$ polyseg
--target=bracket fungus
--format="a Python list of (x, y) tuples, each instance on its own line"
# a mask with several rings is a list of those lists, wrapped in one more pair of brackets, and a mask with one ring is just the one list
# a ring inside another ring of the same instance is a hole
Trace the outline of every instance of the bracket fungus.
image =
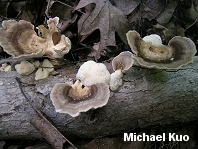
[(28, 75), (32, 73), (35, 69), (34, 65), (27, 61), (23, 61), (19, 64), (15, 65), (15, 68), (18, 74), (23, 75)]
[(56, 112), (65, 113), (66, 113), (74, 117), (78, 116), (81, 112), (85, 112), (93, 108), (94, 109), (101, 107), (107, 104), (110, 94), (109, 86), (108, 85), (104, 83), (100, 83), (89, 86), (84, 87), (81, 82), (78, 79), (72, 86), (66, 83), (59, 83), (55, 84), (50, 94), (50, 98), (52, 102), (55, 107)]
[(122, 52), (112, 60), (112, 66), (114, 71), (111, 75), (110, 83), (109, 86), (110, 84), (110, 89), (113, 91), (117, 90), (119, 86), (123, 85), (122, 84), (122, 80), (123, 74), (124, 73), (131, 68), (134, 62), (133, 58), (132, 57), (132, 53), (128, 51), (124, 51), (126, 52)]
[(110, 74), (105, 65), (101, 63), (97, 63), (91, 60), (89, 61), (88, 61), (81, 65), (81, 66), (78, 71), (76, 75), (76, 78), (81, 81), (84, 86), (89, 86), (93, 84), (102, 83), (104, 83), (108, 85), (110, 80)]
[(40, 32), (42, 35), (40, 38), (34, 30), (34, 26), (29, 22), (22, 20), (18, 21), (12, 20), (7, 20), (2, 22), (2, 27), (4, 28), (0, 28), (0, 44), (3, 48), (4, 51), (13, 56), (13, 58), (27, 58), (40, 57), (45, 56), (51, 58), (60, 58), (64, 56), (64, 54), (68, 53), (71, 48), (71, 43), (68, 37), (61, 35), (60, 40), (56, 41), (56, 46), (53, 42), (52, 36), (58, 32), (58, 30), (56, 26), (58, 24), (59, 18), (55, 17), (56, 18), (52, 18), (47, 21), (49, 29), (48, 29), (43, 26), (43, 29), (42, 27), (38, 27)]
[(141, 66), (148, 68), (152, 68), (170, 70), (175, 70), (179, 69), (183, 66), (188, 64), (189, 63), (193, 62), (193, 58), (197, 51), (195, 45), (191, 39), (184, 37), (176, 36), (171, 39), (168, 44), (169, 45), (163, 45), (161, 41), (161, 38), (157, 35), (151, 35), (147, 36), (142, 39), (137, 31), (130, 31), (126, 34), (128, 42), (128, 43), (132, 51), (135, 55), (133, 57), (140, 65)]

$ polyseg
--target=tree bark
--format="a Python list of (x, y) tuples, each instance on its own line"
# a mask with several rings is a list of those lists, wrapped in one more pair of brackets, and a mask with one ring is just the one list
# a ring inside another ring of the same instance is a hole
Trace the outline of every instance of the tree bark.
[(107, 105), (101, 108), (82, 113), (78, 117), (73, 118), (67, 114), (56, 113), (49, 96), (50, 91), (55, 83), (71, 81), (75, 78), (76, 68), (71, 66), (56, 71), (60, 74), (52, 75), (46, 79), (38, 81), (34, 81), (34, 74), (27, 76), (20, 76), (14, 71), (5, 73), (0, 71), (0, 92), (1, 96), (0, 103), (0, 139), (38, 139), (42, 137), (30, 123), (31, 120), (35, 113), (34, 109), (25, 100), (15, 79), (15, 77), (19, 77), (21, 79), (24, 91), (33, 104), (48, 117), (48, 118), (63, 135), (69, 139), (72, 138), (93, 138), (122, 133), (138, 128), (144, 128), (150, 126), (158, 126), (184, 124), (190, 122), (197, 122), (198, 120), (198, 70), (198, 57), (195, 57), (194, 63), (188, 65), (177, 71), (165, 71), (133, 67), (123, 76), (123, 84), (117, 92), (111, 92), (109, 101)]

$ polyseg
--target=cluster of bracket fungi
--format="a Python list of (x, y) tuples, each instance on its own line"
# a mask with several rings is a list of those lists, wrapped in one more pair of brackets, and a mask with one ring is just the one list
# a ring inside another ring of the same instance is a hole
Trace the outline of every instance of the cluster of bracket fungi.
[[(151, 68), (167, 70), (177, 70), (189, 63), (193, 62), (193, 58), (197, 51), (194, 42), (188, 38), (177, 36), (172, 38), (167, 45), (163, 45), (161, 39), (158, 35), (150, 35), (143, 38), (140, 37), (139, 33), (133, 30), (126, 34), (128, 42), (132, 52), (126, 51), (121, 53), (112, 60), (112, 66), (114, 71), (111, 75), (110, 73), (105, 65), (101, 63), (97, 63), (93, 61), (88, 61), (81, 65), (76, 75), (76, 81), (74, 84), (66, 83), (58, 83), (54, 85), (50, 94), (50, 98), (55, 108), (56, 112), (66, 113), (74, 117), (78, 116), (81, 112), (85, 112), (91, 109), (95, 109), (106, 105), (110, 96), (110, 90), (115, 91), (122, 85), (122, 78), (124, 73), (132, 67), (134, 60), (138, 62), (141, 67)], [(48, 28), (46, 28), (42, 25), (37, 27), (40, 37), (34, 30), (34, 26), (29, 22), (22, 20), (18, 22), (14, 20), (3, 21), (2, 26), (4, 27), (0, 29), (0, 45), (4, 48), (2, 49), (14, 58), (31, 58), (46, 57), (53, 59), (61, 58), (71, 50), (71, 43), (68, 37), (66, 37), (58, 32), (57, 25), (59, 21), (58, 17), (47, 20)], [(15, 65), (16, 70), (22, 75), (28, 75), (34, 71), (35, 69), (31, 63), (27, 61), (22, 61), (21, 64)], [(37, 70), (47, 75), (54, 70), (52, 64), (45, 59), (41, 67), (46, 67), (45, 71), (41, 70)], [(41, 74), (36, 80), (44, 77)]]
[(181, 67), (190, 63), (193, 62), (194, 55), (195, 55), (197, 51), (194, 43), (190, 38), (178, 36), (173, 37), (169, 42), (168, 45), (163, 45), (161, 39), (158, 35), (151, 35), (147, 36), (142, 39), (139, 34), (139, 33), (133, 30), (134, 31), (130, 31), (126, 34), (128, 42), (128, 43), (133, 53), (134, 53), (133, 58), (138, 62), (140, 66), (148, 68), (162, 69), (165, 70), (177, 70), (181, 68)]

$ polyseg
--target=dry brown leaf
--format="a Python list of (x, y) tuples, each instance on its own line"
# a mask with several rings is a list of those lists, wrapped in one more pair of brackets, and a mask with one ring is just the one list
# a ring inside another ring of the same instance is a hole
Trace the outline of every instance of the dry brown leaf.
[(161, 25), (165, 25), (168, 24), (173, 15), (174, 12), (178, 4), (176, 3), (178, 2), (169, 1), (166, 5), (163, 10), (156, 18), (157, 22)]
[(186, 1), (187, 4), (191, 6), (190, 7), (186, 5), (186, 8), (185, 5), (181, 7), (178, 7), (178, 11), (182, 12), (180, 13), (178, 13), (178, 19), (185, 25), (186, 29), (187, 29), (193, 25), (193, 24), (197, 22), (198, 18), (198, 1), (196, 0), (194, 1)]
[(10, 2), (7, 1), (7, 0), (3, 0), (1, 1), (0, 10), (0, 15), (3, 17), (7, 17), (7, 9), (10, 3)]
[(76, 10), (77, 10), (83, 7), (88, 8), (84, 6), (86, 6), (90, 4), (95, 3), (95, 7), (92, 12), (91, 10), (93, 9), (89, 8), (87, 12), (86, 10), (86, 13), (82, 15), (78, 23), (78, 33), (81, 35), (89, 35), (98, 28), (100, 31), (100, 51), (106, 47), (107, 46), (112, 45), (116, 45), (115, 36), (115, 32), (117, 32), (123, 42), (127, 43), (126, 36), (126, 32), (130, 29), (130, 25), (128, 21), (122, 11), (118, 9), (114, 6), (107, 0), (81, 0), (76, 8)]
[(71, 149), (76, 149), (76, 147), (72, 144), (51, 124), (48, 120), (37, 113), (36, 113), (33, 118), (32, 118), (30, 123), (34, 126), (45, 139), (56, 149), (62, 149), (66, 146), (70, 146), (73, 148)]
[(166, 1), (156, 0), (143, 0), (142, 7), (143, 5), (142, 18), (147, 18), (149, 21), (155, 18), (156, 18), (156, 17), (163, 9), (166, 3)]
[(59, 1), (56, 2), (55, 0), (51, 0), (49, 1), (48, 2), (48, 6), (46, 10), (46, 14), (49, 15), (50, 13), (52, 18), (53, 17), (57, 16), (61, 19), (59, 20), (70, 20), (72, 16), (71, 15), (73, 9), (72, 6), (70, 6)]
[(160, 36), (162, 39), (163, 43), (166, 43), (167, 44), (170, 40), (171, 39), (175, 36), (183, 36), (181, 37), (185, 36), (185, 31), (181, 26), (177, 25), (172, 28), (168, 29), (170, 28), (166, 28), (166, 27), (159, 24), (157, 24), (152, 27), (154, 28), (149, 29), (148, 32), (150, 34), (156, 34), (160, 35)]
[(119, 0), (111, 0), (111, 3), (113, 3), (113, 5), (117, 7), (119, 9), (126, 15), (128, 15), (130, 13), (140, 4), (141, 0), (121, 0), (123, 1)]

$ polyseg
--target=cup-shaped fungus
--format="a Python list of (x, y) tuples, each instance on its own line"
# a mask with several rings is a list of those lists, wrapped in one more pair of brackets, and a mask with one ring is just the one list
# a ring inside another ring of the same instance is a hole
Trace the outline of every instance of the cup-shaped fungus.
[[(62, 34), (60, 37), (56, 35), (58, 31), (57, 26), (59, 20), (58, 16), (54, 18), (47, 21), (49, 29), (47, 29), (43, 26), (44, 27), (38, 27), (39, 30), (41, 34), (42, 34), (40, 38), (34, 30), (34, 26), (29, 22), (22, 20), (18, 21), (12, 20), (7, 20), (2, 23), (3, 28), (0, 29), (0, 44), (3, 48), (4, 51), (11, 55), (15, 58), (18, 58), (25, 57), (23, 58), (41, 57), (44, 55), (51, 58), (59, 58), (63, 57), (66, 53), (68, 53), (71, 48), (71, 43), (68, 37), (63, 36)], [(52, 39), (53, 34), (55, 36), (53, 37), (61, 38), (59, 39)], [(54, 44), (53, 40), (56, 40), (55, 44)]]
[(84, 87), (81, 82), (77, 80), (72, 86), (66, 83), (61, 83), (55, 84), (50, 94), (50, 98), (52, 102), (55, 107), (56, 112), (65, 113), (66, 113), (74, 117), (78, 116), (81, 112), (85, 112), (91, 109), (95, 109), (106, 105), (109, 99), (110, 93), (109, 87), (108, 85), (104, 83), (100, 83), (89, 86)]
[(163, 45), (161, 41), (161, 38), (157, 35), (151, 35), (147, 36), (142, 39), (139, 34), (135, 31), (130, 31), (126, 34), (128, 42), (128, 43), (132, 51), (135, 55), (133, 57), (140, 65), (141, 66), (148, 68), (164, 69), (171, 70), (175, 70), (179, 69), (183, 66), (188, 64), (189, 63), (193, 62), (193, 58), (197, 51), (195, 45), (191, 39), (184, 37), (176, 36), (171, 39), (168, 44), (169, 45)]
[(91, 60), (89, 61), (88, 61), (81, 65), (81, 66), (78, 71), (76, 75), (76, 78), (81, 81), (84, 86), (91, 86), (89, 85), (100, 83), (104, 83), (109, 84), (110, 78), (110, 74), (105, 65), (101, 63), (97, 63)]
[(115, 70), (121, 69), (121, 70), (123, 73), (127, 71), (129, 69), (130, 69), (134, 62), (133, 58), (132, 57), (132, 53), (128, 51), (124, 51), (126, 52), (122, 52), (112, 60), (112, 66), (114, 71), (117, 71)]
[(126, 52), (122, 52), (112, 60), (112, 66), (114, 71), (116, 71), (111, 74), (110, 84), (108, 85), (110, 85), (110, 89), (113, 91), (117, 90), (118, 88), (118, 87), (122, 85), (122, 81), (123, 73), (125, 73), (133, 64), (134, 60), (132, 58), (132, 53), (128, 51), (124, 51)]

